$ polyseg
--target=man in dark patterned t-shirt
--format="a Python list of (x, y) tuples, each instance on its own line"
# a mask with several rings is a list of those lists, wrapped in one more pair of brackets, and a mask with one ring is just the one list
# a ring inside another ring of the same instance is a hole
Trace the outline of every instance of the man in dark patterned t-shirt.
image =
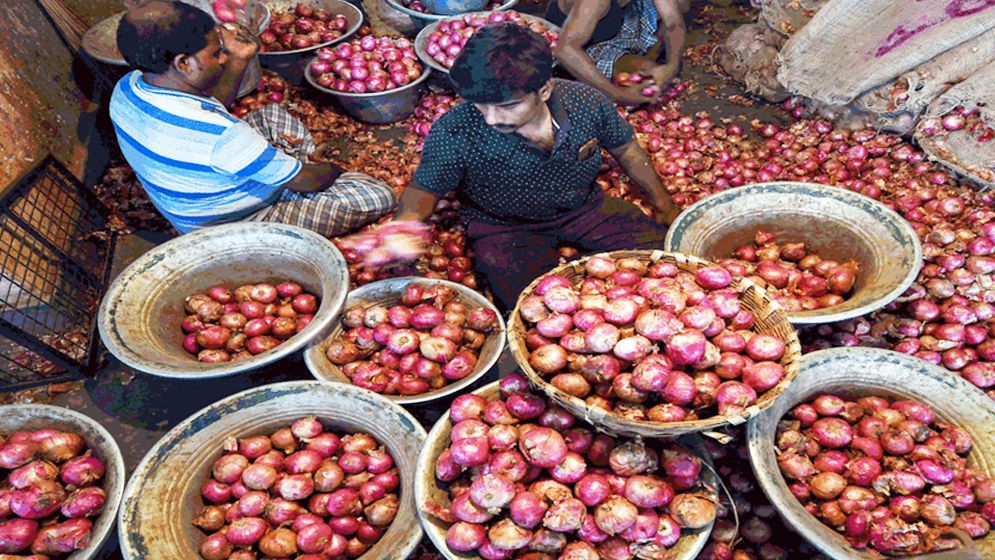
[[(526, 284), (557, 264), (557, 245), (570, 244), (587, 253), (625, 249), (662, 248), (666, 227), (679, 213), (660, 181), (648, 157), (634, 139), (632, 130), (604, 95), (588, 85), (552, 78), (552, 56), (547, 43), (528, 28), (515, 24), (498, 24), (485, 27), (470, 37), (449, 75), (465, 102), (449, 111), (434, 124), (424, 146), (422, 159), (409, 187), (402, 194), (396, 220), (424, 220), (430, 215), (438, 197), (456, 189), (477, 264), (503, 309), (511, 309)], [(656, 220), (646, 217), (635, 205), (604, 195), (594, 181), (602, 163), (601, 148), (607, 149), (656, 208)]]

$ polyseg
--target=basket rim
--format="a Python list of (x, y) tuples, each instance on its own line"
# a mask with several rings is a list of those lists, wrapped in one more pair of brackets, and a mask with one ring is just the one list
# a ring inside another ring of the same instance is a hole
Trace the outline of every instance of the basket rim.
[[(425, 482), (431, 477), (423, 473), (432, 471), (431, 479), (434, 480), (434, 458), (429, 456), (433, 453), (431, 443), (434, 439), (447, 437), (441, 433), (452, 429), (447, 424), (450, 418), (449, 407), (429, 430), (424, 445), (419, 453), (416, 464), (418, 473), (415, 478), (414, 489), (415, 509), (424, 533), (441, 554), (451, 560), (461, 560), (465, 556), (453, 554), (446, 543), (444, 534), (440, 535), (438, 531), (428, 519), (429, 515), (420, 505), (421, 498), (426, 498), (429, 492)], [(695, 558), (707, 544), (707, 540), (714, 528), (715, 520), (706, 527), (680, 538), (705, 536), (698, 547), (687, 556), (687, 560)], [(693, 445), (687, 447), (704, 462), (712, 466), (712, 460), (704, 452), (702, 438), (697, 434), (686, 434), (682, 437), (692, 438)], [(499, 390), (500, 379), (480, 387), (469, 393), (482, 396)], [(711, 476), (714, 480), (719, 480), (717, 472), (709, 473), (708, 469), (702, 469), (702, 476)], [(588, 423), (594, 431), (598, 429), (594, 424), (574, 415), (579, 421)], [(715, 495), (721, 499), (721, 494), (717, 489)], [(635, 441), (636, 437), (624, 436)], [(675, 438), (674, 443), (679, 445)]]
[[(329, 303), (327, 315), (311, 322), (303, 331), (289, 338), (283, 343), (265, 352), (237, 362), (225, 362), (214, 367), (201, 368), (161, 366), (154, 370), (149, 370), (141, 357), (134, 353), (120, 334), (112, 317), (121, 304), (118, 297), (127, 287), (129, 279), (139, 275), (145, 270), (160, 263), (176, 244), (193, 241), (199, 243), (229, 234), (231, 230), (258, 229), (265, 231), (277, 230), (307, 240), (327, 251), (331, 258), (340, 262), (341, 273), (336, 280), (344, 286), (348, 286), (349, 278), (345, 259), (334, 243), (315, 232), (296, 226), (271, 222), (236, 222), (208, 227), (171, 239), (147, 251), (121, 271), (108, 286), (97, 312), (97, 324), (101, 340), (108, 351), (124, 364), (146, 374), (169, 378), (195, 380), (217, 378), (249, 372), (282, 359), (303, 349), (311, 339), (323, 332), (337, 316), (346, 298), (347, 290), (343, 289), (334, 294), (322, 296), (321, 304)], [(199, 364), (195, 357), (191, 357), (191, 367)], [(311, 334), (305, 337), (300, 336), (313, 327)]]
[[(780, 417), (773, 419), (774, 410), (769, 410), (750, 420), (747, 426), (747, 444), (751, 469), (758, 474), (759, 486), (783, 519), (797, 530), (800, 535), (825, 554), (860, 560), (871, 560), (883, 557), (877, 553), (865, 554), (863, 550), (855, 554), (846, 549), (848, 545), (843, 536), (803, 510), (778, 505), (774, 502), (780, 498), (793, 500), (801, 509), (800, 502), (790, 494), (783, 474), (775, 467), (770, 476), (759, 476), (768, 471), (760, 458), (767, 459), (776, 452), (770, 443), (777, 433), (777, 425), (794, 406), (811, 398), (791, 395), (793, 402), (787, 404)], [(807, 377), (815, 377), (819, 367), (829, 361), (891, 360), (900, 363), (903, 368), (935, 371), (953, 391), (972, 395), (988, 409), (990, 416), (995, 417), (995, 404), (970, 383), (947, 369), (896, 351), (870, 347), (841, 347), (820, 350), (803, 355), (800, 374), (803, 384)], [(893, 389), (883, 390), (873, 387), (874, 393), (889, 392), (898, 395), (907, 395), (898, 384)], [(853, 390), (858, 391), (865, 387), (857, 381), (850, 381)], [(987, 465), (990, 470), (995, 468), (995, 464), (988, 458)], [(995, 533), (990, 533), (983, 540), (995, 539)], [(813, 523), (797, 523), (803, 519)]]
[[(380, 395), (392, 402), (405, 405), (422, 404), (445, 398), (474, 384), (497, 364), (507, 345), (507, 325), (502, 315), (494, 305), (481, 294), (463, 285), (446, 280), (414, 276), (408, 276), (384, 279), (360, 286), (348, 293), (346, 299), (359, 296), (358, 292), (367, 287), (367, 291), (375, 291), (369, 286), (380, 286), (389, 283), (401, 284), (402, 290), (408, 283), (431, 284), (442, 284), (454, 289), (459, 293), (470, 292), (487, 302), (488, 308), (497, 314), (497, 329), (485, 335), (486, 339), (497, 340), (498, 345), (491, 359), (486, 362), (478, 362), (471, 374), (436, 390), (416, 395)], [(319, 372), (323, 369), (318, 363), (323, 360), (341, 372), (341, 367), (333, 364), (324, 357), (321, 346), (332, 338), (334, 333), (339, 327), (337, 321), (330, 328), (329, 334), (321, 339), (313, 339), (304, 352), (305, 364), (310, 374), (318, 380), (348, 384), (343, 373), (343, 379), (330, 379)], [(347, 303), (345, 300), (341, 308), (344, 312)], [(485, 368), (480, 364), (486, 364)]]
[[(177, 424), (158, 440), (155, 444), (143, 457), (132, 473), (123, 492), (122, 505), (118, 510), (116, 526), (122, 554), (126, 559), (139, 559), (143, 556), (131, 546), (126, 518), (129, 511), (128, 498), (140, 491), (138, 474), (148, 470), (157, 452), (184, 436), (198, 419), (213, 409), (224, 406), (228, 406), (255, 393), (276, 390), (284, 390), (302, 392), (317, 388), (326, 389), (334, 387), (337, 391), (336, 397), (345, 397), (351, 390), (359, 393), (365, 398), (382, 401), (386, 400), (383, 396), (356, 386), (317, 380), (301, 380), (275, 383), (251, 388), (228, 396), (209, 404), (193, 413)], [(427, 433), (423, 426), (406, 409), (393, 403), (384, 402), (382, 407), (398, 415), (409, 424), (418, 438), (424, 443)], [(423, 535), (419, 534), (417, 539), (409, 539), (407, 554), (415, 548)], [(423, 532), (419, 525), (419, 533)]]
[[(795, 189), (799, 186), (811, 191), (816, 191), (855, 207), (857, 203), (874, 208), (879, 213), (887, 217), (892, 225), (904, 234), (905, 240), (914, 248), (911, 257), (912, 266), (900, 283), (893, 287), (884, 297), (856, 308), (842, 312), (829, 312), (833, 307), (809, 311), (786, 311), (790, 322), (795, 325), (813, 325), (846, 320), (866, 315), (884, 306), (898, 298), (914, 283), (923, 264), (923, 257), (921, 241), (909, 223), (898, 213), (877, 200), (849, 190), (833, 186), (801, 181), (771, 181), (750, 184), (712, 194), (698, 201), (684, 209), (669, 229), (664, 240), (664, 248), (669, 251), (679, 251), (675, 237), (678, 228), (674, 226), (706, 211), (708, 207), (717, 206), (726, 199), (757, 195), (782, 189)], [(791, 194), (804, 194), (793, 190)]]
[[(625, 419), (612, 412), (606, 412), (589, 406), (582, 400), (566, 393), (550, 384), (527, 363), (519, 360), (518, 354), (529, 355), (522, 340), (512, 337), (513, 330), (520, 324), (525, 331), (520, 312), (521, 302), (531, 294), (543, 277), (579, 267), (592, 258), (619, 255), (647, 257), (653, 263), (666, 257), (678, 259), (678, 268), (682, 268), (680, 258), (694, 264), (706, 266), (719, 266), (712, 262), (692, 255), (651, 249), (641, 250), (620, 250), (587, 255), (556, 267), (534, 279), (521, 293), (511, 314), (508, 331), (508, 345), (517, 363), (533, 385), (537, 386), (548, 396), (584, 411), (584, 421), (594, 424), (610, 419), (626, 429), (635, 429), (642, 432), (651, 432), (660, 434), (652, 437), (671, 437), (677, 433), (702, 432), (728, 425), (739, 425), (770, 407), (796, 378), (800, 368), (801, 348), (796, 329), (787, 321), (785, 311), (772, 299), (762, 287), (745, 278), (732, 280), (737, 294), (751, 288), (756, 289), (772, 312), (783, 316), (783, 322), (790, 330), (791, 338), (785, 342), (785, 353), (780, 362), (789, 362), (785, 368), (785, 375), (779, 383), (758, 396), (758, 400), (740, 415), (734, 416), (715, 415), (703, 419), (675, 422), (635, 421)], [(761, 402), (762, 398), (771, 391), (776, 395)]]

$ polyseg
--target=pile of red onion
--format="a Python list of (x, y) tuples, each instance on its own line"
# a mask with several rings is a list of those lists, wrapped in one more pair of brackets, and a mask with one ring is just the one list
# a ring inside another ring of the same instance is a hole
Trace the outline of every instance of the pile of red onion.
[(325, 560), (331, 558), (358, 558), (384, 536), (399, 509), (399, 473), (389, 452), (369, 434), (359, 432), (345, 435), (327, 430), (317, 418), (310, 416), (294, 421), (289, 428), (282, 428), (269, 435), (258, 435), (239, 439), (229, 438), (223, 443), (226, 453), (213, 463), (210, 479), (202, 485), (201, 495), (206, 505), (192, 523), (209, 534), (198, 549), (205, 560), (248, 560), (260, 557), (302, 560)]
[(414, 111), (413, 117), (413, 122), (409, 125), (409, 130), (420, 137), (427, 137), (432, 124), (439, 118), (462, 101), (458, 95), (454, 95), (441, 93), (427, 92), (420, 100), (418, 105)]
[(619, 72), (613, 75), (612, 80), (615, 85), (625, 88), (645, 83), (647, 85), (639, 91), (643, 96), (652, 97), (660, 93), (660, 86), (653, 83), (651, 76), (640, 73)]
[(317, 59), (308, 66), (308, 70), (319, 86), (339, 92), (356, 93), (376, 93), (391, 90), (405, 86), (418, 79), (423, 74), (423, 68), (416, 55), (412, 43), (406, 38), (375, 37), (368, 35), (336, 46), (319, 49), (317, 53)]
[(529, 327), (525, 342), (530, 352), (528, 364), (554, 387), (595, 407), (634, 421), (676, 422), (720, 415), (738, 415), (756, 402), (758, 396), (778, 384), (786, 374), (780, 362), (785, 353), (785, 342), (776, 336), (754, 332), (754, 314), (744, 308), (728, 271), (716, 265), (701, 267), (694, 275), (666, 262), (649, 262), (636, 256), (617, 259), (597, 255), (584, 262), (585, 275), (576, 283), (558, 274), (545, 275), (519, 303), (518, 312)]
[(349, 25), (344, 14), (334, 14), (323, 8), (315, 8), (309, 3), (298, 3), (293, 11), (273, 10), (268, 28), (259, 35), (261, 46), (260, 50), (264, 52), (275, 52), (310, 48), (316, 45), (333, 41), (342, 36)]
[(184, 333), (183, 347), (201, 362), (214, 363), (243, 360), (272, 349), (302, 330), (312, 321), (320, 303), (317, 297), (304, 291), (301, 285), (289, 280), (275, 285), (266, 283), (241, 285), (232, 291), (222, 286), (211, 287), (206, 293), (198, 293), (187, 297), (184, 306), (187, 315), (181, 326)]
[(969, 109), (959, 106), (940, 118), (931, 118), (924, 121), (919, 130), (924, 136), (933, 136), (961, 130), (965, 130), (979, 142), (988, 142), (995, 138), (995, 131), (981, 116), (978, 108)]
[(288, 85), (285, 79), (275, 75), (263, 74), (259, 84), (255, 93), (247, 95), (237, 100), (230, 108), (232, 114), (239, 118), (243, 118), (250, 112), (270, 103), (280, 104), (284, 102)]
[(822, 258), (815, 252), (809, 250), (804, 242), (778, 244), (773, 233), (758, 230), (752, 243), (739, 246), (734, 250), (731, 258), (721, 259), (716, 261), (736, 277), (744, 277), (761, 282), (776, 301), (787, 311), (806, 311), (835, 306), (844, 302), (853, 289), (859, 267), (856, 261), (838, 262)]
[(465, 378), (475, 370), (480, 349), (497, 324), (497, 314), (488, 308), (468, 308), (450, 287), (440, 284), (427, 285), (412, 283), (406, 286), (397, 304), (391, 306), (378, 304), (348, 308), (344, 313), (343, 324), (347, 330), (341, 338), (332, 342), (326, 351), (326, 356), (332, 363), (342, 367), (342, 371), (357, 386), (383, 394), (414, 395), (441, 388), (450, 382)]
[(892, 400), (873, 396), (850, 400), (823, 393), (808, 403), (796, 406), (780, 427), (777, 437), (778, 463), (791, 491), (812, 515), (844, 534), (854, 547), (873, 549), (886, 554), (919, 554), (940, 550), (958, 542), (939, 537), (943, 527), (953, 526), (978, 539), (987, 535), (995, 518), (995, 481), (971, 472), (965, 465), (973, 444), (970, 435), (957, 426), (938, 420), (928, 405), (910, 400)]
[(486, 560), (529, 558), (528, 550), (537, 558), (629, 560), (636, 554), (643, 558), (663, 558), (681, 537), (682, 529), (701, 529), (716, 519), (716, 505), (710, 492), (700, 485), (701, 459), (683, 448), (614, 438), (597, 432), (561, 408), (532, 393), (524, 376), (516, 372), (502, 379), (500, 399), (489, 401), (477, 394), (460, 395), (450, 406), (450, 445), (435, 459), (435, 477), (448, 485), (450, 504), (425, 504), (433, 514), (450, 524), (446, 538), (450, 550), (478, 554)]
[(36, 558), (27, 556), (5, 556), (19, 554), (45, 555), (37, 558), (63, 557), (89, 546), (93, 527), (93, 517), (101, 512), (108, 496), (101, 486), (106, 470), (105, 463), (94, 455), (80, 434), (52, 429), (41, 429), (32, 432), (20, 431), (0, 437), (0, 515), (0, 558)]
[(451, 67), (468, 39), (480, 28), (486, 25), (507, 22), (511, 22), (526, 26), (541, 36), (549, 42), (551, 48), (555, 48), (560, 34), (540, 21), (528, 21), (516, 10), (490, 12), (487, 16), (476, 14), (466, 14), (461, 17), (439, 21), (435, 30), (427, 36), (425, 48), (426, 54), (441, 65), (447, 68)]

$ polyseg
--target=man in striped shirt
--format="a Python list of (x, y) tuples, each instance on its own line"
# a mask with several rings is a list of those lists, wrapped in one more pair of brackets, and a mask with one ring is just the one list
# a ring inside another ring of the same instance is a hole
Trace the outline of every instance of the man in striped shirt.
[(386, 184), (360, 173), (349, 173), (330, 163), (306, 163), (272, 144), (287, 146), (285, 138), (293, 135), (313, 150), (314, 143), (303, 124), (280, 107), (272, 104), (243, 121), (231, 115), (226, 108), (234, 99), (247, 65), (259, 48), (254, 38), (246, 32), (217, 25), (208, 13), (180, 1), (153, 0), (130, 10), (122, 19), (116, 40), (125, 59), (136, 69), (120, 79), (111, 98), (110, 111), (122, 152), (158, 210), (183, 234), (205, 226), (241, 220), (274, 221), (307, 227), (327, 236), (337, 236), (387, 214), (396, 204), (396, 195)]

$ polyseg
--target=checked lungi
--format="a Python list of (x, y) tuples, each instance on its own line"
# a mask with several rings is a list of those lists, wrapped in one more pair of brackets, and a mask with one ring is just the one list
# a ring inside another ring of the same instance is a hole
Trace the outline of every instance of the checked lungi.
[[(244, 221), (260, 221), (284, 223), (310, 229), (328, 238), (342, 235), (379, 218), (394, 209), (398, 201), (397, 195), (386, 183), (362, 173), (354, 172), (345, 172), (323, 191), (300, 193), (285, 188), (274, 202), (265, 208), (245, 218)], [(268, 104), (246, 115), (245, 121), (262, 134), (276, 147), (304, 162), (316, 146), (314, 139), (303, 123), (277, 104)]]
[(623, 21), (620, 29), (614, 38), (586, 47), (585, 51), (596, 64), (599, 70), (608, 78), (613, 78), (615, 61), (624, 56), (630, 54), (643, 55), (658, 41), (656, 34), (658, 15), (652, 0), (633, 0), (624, 8)]

